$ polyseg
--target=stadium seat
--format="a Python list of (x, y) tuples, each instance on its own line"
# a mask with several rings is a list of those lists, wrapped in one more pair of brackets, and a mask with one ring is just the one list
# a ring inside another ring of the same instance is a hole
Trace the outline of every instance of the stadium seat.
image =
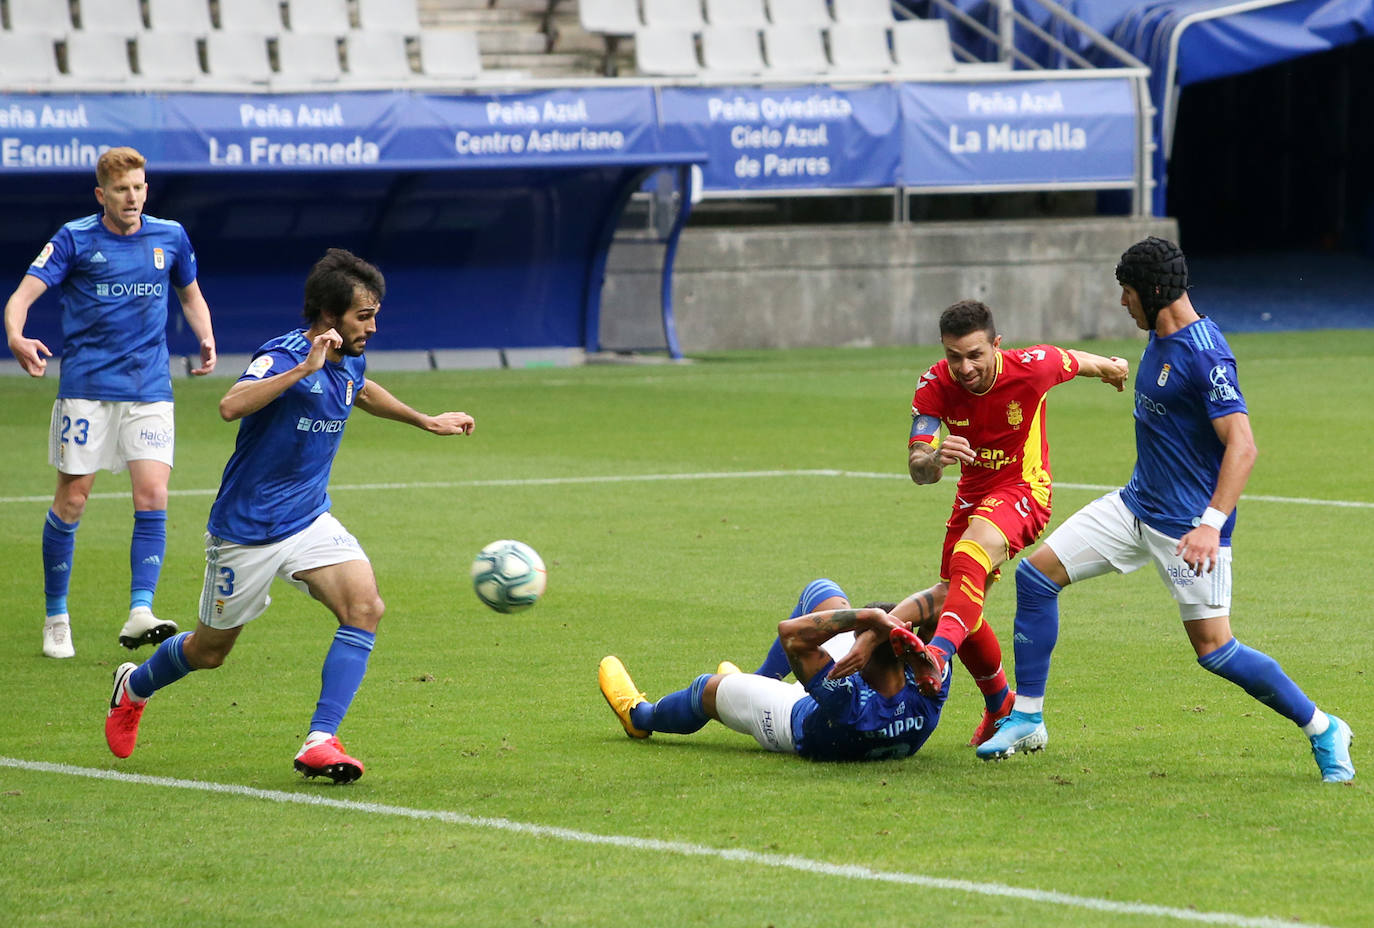
[(842, 23), (880, 25), (891, 28), (895, 21), (890, 0), (833, 0), (833, 11), (835, 22)]
[(15, 33), (40, 34), (54, 38), (64, 37), (73, 27), (68, 3), (49, 0), (9, 0), (9, 30)]
[(137, 64), (137, 77), (141, 82), (154, 84), (171, 83), (195, 83), (205, 76), (201, 69), (196, 35), (186, 32), (157, 31), (141, 33), (135, 37), (134, 51)]
[(635, 56), (636, 68), (640, 74), (658, 76), (686, 76), (699, 74), (701, 67), (697, 59), (694, 33), (690, 30), (674, 29), (651, 29), (645, 28), (635, 32)]
[(149, 28), (154, 31), (162, 31), (176, 33), (188, 33), (202, 38), (212, 30), (209, 7), (205, 0), (147, 0)]
[(269, 60), (266, 35), (249, 32), (230, 32), (222, 29), (211, 33), (205, 38), (206, 70), (210, 78), (217, 82), (240, 83), (267, 83), (273, 74)]
[(759, 74), (766, 70), (760, 43), (760, 34), (758, 30), (745, 27), (711, 26), (702, 30), (702, 61), (706, 72), (723, 75), (752, 75)]
[(633, 35), (643, 28), (639, 15), (636, 0), (579, 0), (578, 7), (579, 23), (586, 32), (605, 35), (627, 36)]
[(431, 79), (441, 81), (460, 81), (471, 80), (480, 76), (482, 71), (482, 63), (477, 34), (471, 31), (454, 29), (430, 29), (422, 31), (419, 37), (419, 53), (421, 74)]
[(283, 29), (280, 0), (219, 0), (219, 27), (226, 32), (247, 32), (276, 37)]
[(772, 25), (764, 31), (764, 45), (770, 74), (807, 75), (822, 74), (829, 70), (829, 63), (826, 56), (821, 29), (814, 26), (785, 23)]
[(726, 26), (747, 27), (755, 29), (763, 29), (769, 25), (763, 0), (705, 0), (706, 21), (713, 26)]
[(768, 0), (770, 18), (773, 24), (804, 25), (827, 27), (833, 22), (825, 0)]
[(904, 74), (939, 73), (955, 70), (956, 66), (947, 24), (941, 19), (912, 19), (896, 23), (892, 29), (892, 45), (895, 70)]
[(645, 25), (651, 28), (665, 28), (699, 30), (704, 26), (699, 0), (643, 0), (643, 17)]
[(834, 71), (844, 73), (884, 73), (893, 70), (893, 61), (889, 45), (889, 32), (887, 28), (877, 24), (837, 23), (828, 30), (831, 65)]
[(344, 43), (345, 59), (348, 66), (344, 77), (349, 80), (373, 83), (408, 83), (416, 76), (411, 68), (404, 36), (398, 32), (353, 30), (346, 35)]
[(288, 27), (291, 31), (304, 33), (309, 32), (340, 36), (347, 34), (352, 29), (345, 0), (287, 0), (287, 15)]
[(342, 75), (338, 40), (329, 34), (284, 32), (277, 36), (277, 53), (278, 69), (273, 84), (297, 84), (330, 83), (339, 81)]
[(82, 0), (79, 6), (80, 14), (80, 32), (95, 33), (99, 32), (112, 33), (130, 38), (145, 29), (140, 8), (139, 0)]
[(66, 74), (69, 79), (80, 82), (125, 83), (132, 79), (132, 70), (130, 66), (128, 40), (125, 36), (114, 32), (88, 32), (76, 29), (66, 37)]
[(359, 28), (364, 31), (368, 30), (398, 32), (408, 36), (420, 35), (421, 27), (415, 0), (357, 0), (357, 8)]
[(51, 36), (41, 33), (5, 31), (0, 33), (0, 85), (8, 89), (23, 89), (53, 85), (59, 78), (54, 43)]

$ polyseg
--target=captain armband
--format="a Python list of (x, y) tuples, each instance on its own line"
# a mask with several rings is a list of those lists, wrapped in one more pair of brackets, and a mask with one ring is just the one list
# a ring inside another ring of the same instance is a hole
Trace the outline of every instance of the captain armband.
[(939, 431), (940, 421), (938, 417), (920, 414), (913, 412), (913, 419), (908, 447), (912, 448), (918, 443), (923, 443), (934, 448), (936, 437)]

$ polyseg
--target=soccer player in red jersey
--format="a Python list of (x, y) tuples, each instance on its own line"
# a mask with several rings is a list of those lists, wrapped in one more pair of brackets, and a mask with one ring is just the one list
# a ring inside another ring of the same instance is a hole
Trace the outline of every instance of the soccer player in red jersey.
[[(1049, 389), (1075, 377), (1096, 377), (1122, 392), (1129, 367), (1126, 360), (1043, 344), (1016, 350), (1003, 350), (988, 306), (966, 299), (946, 308), (938, 321), (945, 358), (923, 374), (914, 392), (908, 462), (911, 479), (918, 484), (938, 483), (946, 466), (960, 464), (961, 474), (944, 542), (940, 577), (948, 586), (935, 635), (912, 665), (923, 693), (938, 693), (948, 657), (957, 652), (983, 691), (987, 711), (972, 744), (991, 736), (995, 720), (1008, 712), (1013, 701), (1002, 666), (1000, 645), (982, 616), (986, 585), (1000, 565), (1033, 542), (1050, 520), (1052, 487), (1044, 406)], [(938, 441), (942, 422), (948, 434)]]

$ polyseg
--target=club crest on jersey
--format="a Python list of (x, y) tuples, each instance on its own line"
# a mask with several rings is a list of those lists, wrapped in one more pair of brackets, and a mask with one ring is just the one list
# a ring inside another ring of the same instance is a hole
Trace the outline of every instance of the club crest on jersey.
[(1171, 364), (1165, 363), (1162, 367), (1156, 382), (1157, 386), (1164, 387), (1167, 381), (1171, 370)]
[(354, 382), (350, 379), (346, 383), (345, 404), (346, 406), (352, 404), (354, 392)]
[(1006, 411), (1007, 423), (1014, 429), (1019, 429), (1019, 425), (1024, 421), (1021, 405), (1016, 401), (1012, 401), (1007, 404)]
[(165, 268), (165, 255), (164, 250), (160, 247), (155, 247), (153, 250), (153, 259), (155, 268), (161, 270)]

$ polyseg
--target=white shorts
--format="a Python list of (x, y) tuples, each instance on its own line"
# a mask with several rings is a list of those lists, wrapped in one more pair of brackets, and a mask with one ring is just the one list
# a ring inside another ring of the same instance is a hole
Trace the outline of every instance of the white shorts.
[(356, 560), (368, 561), (367, 556), (357, 541), (332, 514), (326, 512), (300, 532), (268, 545), (241, 545), (206, 534), (206, 574), (200, 605), (199, 620), (212, 628), (227, 629), (238, 627), (260, 616), (271, 602), (268, 592), (274, 578), (279, 577), (308, 594), (308, 585), (294, 577), (296, 573)]
[(716, 711), (720, 721), (734, 731), (753, 736), (762, 747), (775, 752), (794, 753), (796, 749), (791, 726), (792, 707), (807, 694), (801, 683), (786, 683), (772, 678), (745, 673), (728, 674), (720, 680), (716, 693)]
[(1138, 521), (1121, 500), (1119, 489), (1096, 500), (1074, 514), (1051, 533), (1045, 542), (1064, 566), (1072, 583), (1114, 570), (1119, 573), (1129, 573), (1151, 562), (1179, 605), (1180, 616), (1185, 622), (1230, 614), (1232, 550), (1229, 546), (1221, 546), (1217, 563), (1207, 573), (1199, 575), (1175, 553), (1178, 541)]
[(105, 470), (115, 473), (123, 472), (131, 460), (156, 460), (172, 467), (174, 443), (173, 402), (119, 402), (82, 399), (58, 398), (53, 405), (50, 432), (49, 463), (64, 475), (83, 476)]

